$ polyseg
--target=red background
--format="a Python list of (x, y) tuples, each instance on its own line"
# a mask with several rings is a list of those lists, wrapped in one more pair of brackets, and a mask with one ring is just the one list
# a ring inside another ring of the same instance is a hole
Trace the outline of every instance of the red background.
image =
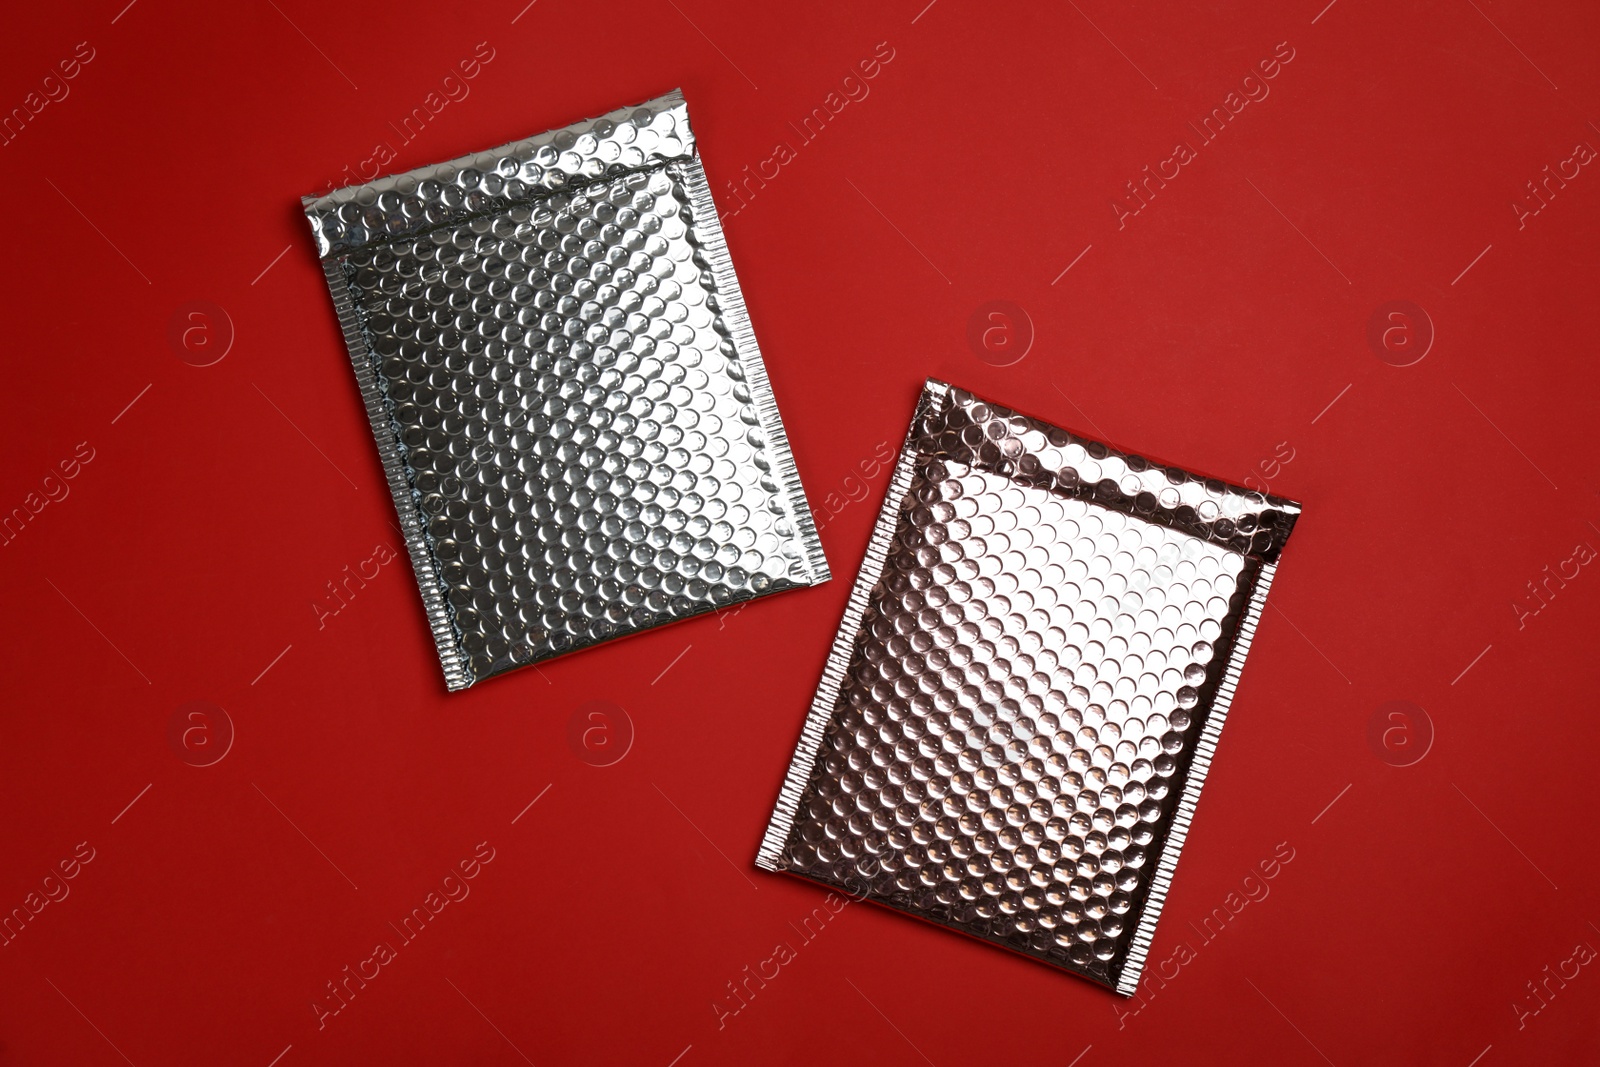
[[(0, 735), (0, 914), (20, 905), (82, 841), (95, 857), (0, 950), (0, 1063), (634, 1063), (1414, 1063), (1595, 1062), (1600, 978), (1592, 964), (1534, 1001), (1527, 986), (1598, 948), (1593, 648), (1600, 584), (1574, 548), (1597, 546), (1594, 320), (1600, 177), (1585, 167), (1520, 227), (1513, 201), (1582, 142), (1600, 147), (1600, 10), (1589, 4), (1248, 2), (1182, 13), (1163, 3), (738, 5), (710, 0), (642, 0), (610, 10), (560, 0), (325, 6), (294, 0), (199, 6), (101, 1), (14, 10), (6, 20), (0, 108), (20, 107), (82, 40), (95, 57), (3, 147), (10, 319), (0, 515), (63, 488), (0, 549), (7, 686)], [(1307, 510), (1287, 552), (1157, 937), (1151, 967), (1193, 950), (1168, 984), (1139, 1002), (878, 909), (850, 906), (805, 945), (792, 927), (822, 902), (820, 890), (751, 864), (881, 498), (886, 471), (856, 480), (881, 441), (897, 446), (922, 379), (931, 374), (1112, 443), (1304, 501)], [(446, 694), (408, 563), (396, 559), (318, 628), (327, 583), (398, 539), (379, 464), (298, 201), (391, 142), (394, 171), (449, 158), (683, 86), (718, 202), (739, 208), (726, 184), (786, 140), (797, 154), (725, 226), (806, 489), (837, 579)], [(321, 1030), (312, 1003), (485, 840), (496, 858)], [(1283, 42), (1295, 55), (1211, 145), (1188, 130)], [(222, 736), (216, 711), (187, 748), (168, 739), (174, 713), (194, 700), (224, 708), (237, 735), (222, 761), (200, 768), (180, 757)], [(1182, 138), (1199, 155), (1120, 228), (1111, 200)], [(482, 41), (495, 56), (409, 144), (393, 130)], [(810, 144), (792, 130), (882, 42), (894, 56)], [(1211, 941), (1198, 928), (1282, 842), (1295, 856)], [(719, 1028), (714, 1002), (785, 940), (797, 957)], [(967, 341), (975, 312), (997, 299), (1017, 305), (990, 340), (1013, 365), (995, 366)], [(1367, 340), (1373, 312), (1397, 299), (1419, 306), (1392, 336), (1399, 358)], [(200, 321), (203, 360), (170, 338), (192, 300), (219, 306)], [(70, 482), (43, 482), (83, 441), (94, 453)], [(1546, 565), (1578, 575), (1531, 600)], [(1390, 700), (1422, 707), (1407, 719), (1372, 721)], [(582, 743), (592, 700), (608, 726)]]

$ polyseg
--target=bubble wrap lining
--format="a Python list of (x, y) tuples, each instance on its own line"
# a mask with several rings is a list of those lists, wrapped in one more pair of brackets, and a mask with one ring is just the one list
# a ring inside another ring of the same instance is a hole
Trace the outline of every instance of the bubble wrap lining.
[(828, 571), (727, 250), (680, 92), (454, 161), (303, 199), (408, 547), (449, 689), (458, 690), (491, 675), (762, 594), (825, 582)]
[(1166, 894), (1282, 549), (1300, 512), (1300, 505), (1128, 455), (930, 379), (926, 385), (819, 688), (758, 855), (757, 866), (840, 887), (868, 885), (867, 898), (1053, 965), (1130, 995), (1135, 991)]

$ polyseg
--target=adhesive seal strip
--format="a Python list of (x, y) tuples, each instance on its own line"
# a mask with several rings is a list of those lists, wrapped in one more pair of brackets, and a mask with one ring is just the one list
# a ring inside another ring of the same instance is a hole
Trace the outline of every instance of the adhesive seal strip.
[(930, 379), (924, 389), (821, 682), (760, 849), (756, 864), (832, 886), (871, 886), (865, 898), (1018, 952), (1131, 995), (1137, 986), (1166, 895), (1283, 547), (1301, 506), (1124, 453)]
[(829, 574), (701, 166), (680, 91), (475, 155), (303, 199), (402, 528), (449, 688), (457, 691), (491, 675), (766, 593), (817, 584)]

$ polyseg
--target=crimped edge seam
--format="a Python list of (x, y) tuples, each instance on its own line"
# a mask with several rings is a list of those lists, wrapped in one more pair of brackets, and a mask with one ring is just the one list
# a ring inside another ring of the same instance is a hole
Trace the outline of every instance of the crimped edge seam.
[(1192, 759), (1186, 782), (1141, 915), (1115, 988), (1120, 995), (1133, 996), (1136, 992), (1182, 849), (1195, 813), (1199, 795), (1208, 775), (1226, 718), (1236, 691), (1244, 662), (1253, 640), (1277, 566), (1277, 561), (1262, 565), (1246, 614), (1241, 621), (1225, 671), (1214, 698)]
[(731, 259), (704, 170), (697, 157), (686, 163), (668, 163), (668, 171), (677, 170), (691, 198), (694, 234), (712, 272), (718, 310), (733, 343), (768, 448), (773, 455), (773, 470), (792, 516), (807, 573), (806, 585), (817, 585), (832, 577), (805, 494)]
[(792, 760), (757, 855), (756, 866), (775, 873), (785, 869), (783, 857), (804, 792), (810, 780), (853, 656), (855, 643), (873, 591), (885, 567), (898, 524), (902, 504), (909, 491), (919, 455), (917, 444), (920, 427), (927, 416), (939, 414), (950, 394), (950, 386), (929, 378), (918, 402), (871, 537)]
[(321, 261), (393, 500), (449, 690), (454, 691), (471, 686), (476, 679), (466, 662), (451, 610), (410, 480), (401, 442), (390, 417), (388, 400), (344, 269), (341, 256), (333, 256)]

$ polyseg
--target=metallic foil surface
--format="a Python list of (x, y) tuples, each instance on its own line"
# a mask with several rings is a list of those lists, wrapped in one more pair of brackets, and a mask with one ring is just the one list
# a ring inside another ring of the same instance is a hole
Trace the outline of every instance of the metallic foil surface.
[(828, 571), (735, 276), (679, 91), (652, 101), (456, 160), (303, 199), (392, 492), (449, 688), (759, 595), (826, 581)]
[(1300, 505), (1131, 456), (933, 380), (928, 381), (757, 861), (759, 866), (840, 887), (870, 885), (867, 898), (1059, 967), (1132, 995), (1280, 555)]

